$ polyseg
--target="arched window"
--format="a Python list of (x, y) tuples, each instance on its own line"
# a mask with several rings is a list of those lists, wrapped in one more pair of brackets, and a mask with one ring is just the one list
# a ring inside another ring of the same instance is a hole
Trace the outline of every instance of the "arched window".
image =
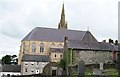
[(62, 55), (59, 56), (62, 57)]
[(56, 58), (56, 53), (55, 56)]
[(55, 45), (53, 42), (51, 45), (51, 48), (56, 46)]
[(58, 47), (62, 47), (62, 44), (59, 44)]
[(40, 43), (40, 52), (44, 52), (44, 43)]
[(34, 43), (36, 42), (32, 43), (32, 52), (36, 52), (36, 43)]

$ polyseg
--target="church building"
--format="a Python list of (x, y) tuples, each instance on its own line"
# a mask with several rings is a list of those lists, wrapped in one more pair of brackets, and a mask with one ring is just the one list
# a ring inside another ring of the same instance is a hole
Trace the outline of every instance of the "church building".
[[(100, 61), (103, 61), (104, 59), (109, 60), (105, 62), (109, 62), (111, 63), (113, 62), (113, 58), (115, 55), (113, 57), (114, 51), (117, 51), (117, 49), (114, 45), (103, 42), (98, 42), (96, 38), (92, 35), (90, 31), (85, 31), (73, 30), (69, 30), (68, 27), (67, 23), (65, 19), (65, 14), (64, 5), (63, 3), (62, 9), (60, 22), (58, 24), (58, 29), (51, 28), (37, 27), (32, 30), (21, 42), (21, 44), (19, 54), (18, 64), (21, 65), (22, 63), (22, 61), (26, 60), (25, 57), (25, 55), (30, 56), (28, 57), (35, 56), (42, 56), (42, 60), (39, 61), (47, 61), (48, 63), (48, 60), (45, 60), (49, 58), (51, 62), (59, 62), (63, 57), (63, 50), (65, 41), (64, 43), (64, 37), (67, 37), (68, 39), (67, 44), (68, 48), (73, 50), (74, 53), (75, 51), (75, 56), (77, 60), (81, 58), (81, 59), (85, 60), (86, 64), (90, 64), (95, 63), (99, 60), (97, 59), (95, 58), (98, 57), (102, 58), (102, 56), (104, 56), (104, 58), (102, 59), (100, 59)], [(104, 55), (100, 55), (103, 54), (105, 54)], [(28, 58), (27, 61), (29, 61)], [(33, 60), (32, 57), (31, 59)]]

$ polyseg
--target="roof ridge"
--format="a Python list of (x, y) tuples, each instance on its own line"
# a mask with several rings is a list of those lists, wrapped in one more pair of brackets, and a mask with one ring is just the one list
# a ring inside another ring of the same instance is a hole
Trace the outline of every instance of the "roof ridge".
[[(48, 29), (57, 30), (61, 30), (66, 31), (66, 29), (61, 29), (53, 28), (41, 27), (37, 27), (33, 29), (37, 29), (39, 28)], [(67, 29), (67, 31), (76, 31), (81, 32), (79, 31), (85, 32), (87, 31), (77, 30)]]

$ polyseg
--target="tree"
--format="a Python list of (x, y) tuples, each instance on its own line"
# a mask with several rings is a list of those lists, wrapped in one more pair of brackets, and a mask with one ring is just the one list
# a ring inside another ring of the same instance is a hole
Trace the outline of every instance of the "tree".
[(72, 49), (68, 49), (66, 50), (65, 50), (64, 54), (62, 55), (64, 55), (63, 59), (60, 60), (59, 64), (63, 70), (64, 72), (63, 76), (64, 75), (67, 75), (69, 70), (68, 69), (68, 65), (70, 67), (75, 64), (75, 60), (76, 62), (75, 58), (74, 53)]
[(16, 65), (18, 63), (18, 59), (16, 55), (7, 55), (3, 57), (2, 58), (2, 65), (7, 64), (11, 64)]
[(11, 64), (11, 62), (12, 60), (10, 55), (5, 55), (7, 56), (2, 57), (2, 62), (3, 66), (5, 64)]
[(63, 55), (63, 59), (61, 59), (59, 64), (62, 68), (64, 73), (63, 74), (63, 75), (67, 75), (68, 68), (67, 64), (68, 66), (68, 45), (67, 47), (68, 38), (66, 37), (64, 38), (64, 42)]
[(63, 59), (61, 59), (59, 63), (59, 64), (63, 70), (66, 70), (66, 61)]
[(59, 63), (62, 68), (63, 68), (64, 74), (62, 75), (68, 75), (68, 66), (74, 65), (73, 64), (75, 61), (73, 50), (68, 48), (67, 44), (68, 40), (68, 38), (67, 37), (63, 38), (65, 39), (64, 42), (63, 55), (63, 59), (59, 62), (61, 63)]
[(67, 58), (68, 62), (67, 60), (68, 64), (74, 65), (76, 60), (75, 61), (75, 57), (74, 54), (73, 49), (69, 48), (68, 49), (67, 55), (68, 54), (67, 56), (68, 60)]

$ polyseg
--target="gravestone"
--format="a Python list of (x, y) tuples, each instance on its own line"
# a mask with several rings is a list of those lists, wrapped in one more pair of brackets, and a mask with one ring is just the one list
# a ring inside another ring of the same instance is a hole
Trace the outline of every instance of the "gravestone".
[(102, 71), (99, 69), (95, 69), (94, 67), (93, 71), (93, 75), (102, 75)]
[(85, 62), (82, 60), (81, 59), (78, 63), (78, 74), (81, 76), (85, 75)]
[(100, 67), (100, 70), (103, 70), (103, 63), (101, 63), (103, 62), (99, 63)]

